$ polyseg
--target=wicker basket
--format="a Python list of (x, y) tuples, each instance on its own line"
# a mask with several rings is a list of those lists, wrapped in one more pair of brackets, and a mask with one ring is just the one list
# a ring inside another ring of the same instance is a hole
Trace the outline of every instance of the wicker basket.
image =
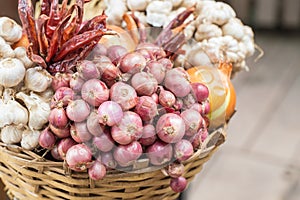
[[(137, 170), (131, 173), (127, 173), (118, 171), (109, 171), (106, 177), (100, 181), (94, 181), (89, 178), (86, 172), (77, 173), (68, 171), (63, 162), (54, 162), (45, 159), (33, 152), (24, 150), (17, 146), (0, 143), (0, 176), (5, 186), (5, 190), (10, 198), (14, 197), (21, 200), (40, 200), (44, 199), (47, 200), (51, 199), (56, 200), (66, 199), (75, 200), (126, 199), (176, 199), (180, 194), (174, 193), (169, 186), (170, 179), (163, 170), (159, 169), (155, 170), (151, 166)], [(217, 149), (217, 147), (225, 141), (225, 126), (214, 131), (206, 140), (198, 151), (188, 160), (184, 163), (185, 167), (185, 172), (184, 176), (190, 182), (200, 171), (203, 165), (212, 155)]]

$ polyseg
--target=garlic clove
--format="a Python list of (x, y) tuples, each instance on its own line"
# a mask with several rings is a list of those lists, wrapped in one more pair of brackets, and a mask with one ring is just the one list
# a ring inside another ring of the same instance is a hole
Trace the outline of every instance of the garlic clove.
[(21, 99), (25, 104), (29, 112), (29, 120), (28, 124), (29, 128), (36, 130), (38, 130), (42, 129), (44, 125), (48, 122), (48, 118), (50, 114), (50, 107), (49, 103), (45, 102), (40, 96), (32, 92), (31, 92), (30, 96), (22, 92), (19, 92), (16, 96), (16, 98)]

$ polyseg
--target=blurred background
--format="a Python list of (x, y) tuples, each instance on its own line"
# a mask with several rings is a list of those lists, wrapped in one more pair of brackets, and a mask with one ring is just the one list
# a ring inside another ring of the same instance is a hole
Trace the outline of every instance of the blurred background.
[(239, 18), (254, 29), (256, 42), (264, 51), (264, 56), (254, 63), (255, 56), (248, 60), (249, 72), (240, 72), (233, 80), (237, 94), (237, 111), (229, 124), (227, 140), (205, 165), (202, 171), (194, 180), (185, 194), (183, 199), (192, 200), (220, 200), (300, 200), (300, 132), (299, 128), (300, 122), (300, 43), (300, 0), (295, 0), (230, 0), (226, 1), (234, 8)]
[[(229, 125), (227, 141), (221, 146), (219, 150), (205, 166), (201, 173), (195, 178), (188, 191), (184, 193), (183, 198), (189, 200), (221, 200), (300, 200), (300, 133), (299, 129), (300, 121), (300, 30), (300, 0), (226, 0), (234, 8), (239, 18), (254, 29), (256, 42), (264, 51), (264, 56), (255, 63), (255, 55), (248, 60), (249, 72), (240, 72), (233, 80), (237, 94), (237, 111)], [(10, 16), (18, 21), (17, 6), (17, 0), (0, 0), (0, 16)], [(5, 198), (0, 196), (1, 200)]]

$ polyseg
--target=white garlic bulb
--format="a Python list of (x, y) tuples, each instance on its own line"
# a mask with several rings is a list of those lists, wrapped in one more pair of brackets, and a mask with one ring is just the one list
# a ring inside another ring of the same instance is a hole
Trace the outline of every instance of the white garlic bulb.
[(42, 129), (44, 125), (48, 122), (48, 118), (50, 113), (50, 107), (49, 103), (43, 101), (43, 99), (38, 95), (32, 92), (31, 91), (30, 96), (24, 93), (24, 92), (20, 92), (16, 94), (16, 98), (21, 99), (25, 104), (29, 112), (29, 120), (28, 124), (29, 128), (36, 130)]
[(4, 86), (5, 87), (12, 87), (17, 85), (24, 79), (25, 73), (25, 68), (22, 62), (19, 60), (15, 58), (6, 58), (0, 61), (0, 85)]
[(107, 18), (107, 22), (110, 24), (121, 25), (123, 15), (127, 10), (126, 2), (123, 0), (104, 0), (105, 4), (107, 7), (105, 11), (105, 13), (108, 17)]
[(39, 141), (40, 131), (32, 130), (28, 129), (24, 131), (23, 131), (21, 143), (21, 147), (27, 150), (32, 150), (38, 146), (39, 145)]
[(34, 62), (30, 59), (29, 59), (27, 55), (26, 50), (24, 47), (18, 47), (14, 49), (15, 55), (15, 57), (19, 59), (21, 61), (22, 61), (25, 67), (25, 68), (29, 68), (33, 66), (34, 64)]
[(3, 99), (0, 99), (0, 114), (1, 112), (0, 119), (0, 126), (1, 128), (7, 125), (11, 125), (12, 124), (17, 125), (21, 124), (26, 125), (28, 121), (28, 112), (26, 108), (25, 108), (19, 103), (12, 98), (14, 97), (9, 94), (11, 92), (6, 89), (5, 91), (4, 89)]
[(239, 40), (241, 40), (245, 34), (244, 30), (244, 26), (241, 21), (240, 19), (235, 18), (231, 18), (224, 26), (223, 24), (222, 30), (224, 35), (230, 35), (236, 39)]
[(127, 5), (130, 10), (139, 11), (145, 10), (148, 4), (148, 1), (146, 0), (127, 0)]
[(13, 19), (6, 17), (0, 17), (0, 36), (4, 39), (11, 44), (12, 44), (20, 40), (22, 36), (22, 27), (16, 23)]
[(37, 92), (42, 92), (44, 91), (51, 85), (52, 81), (52, 76), (44, 69), (40, 66), (36, 67), (27, 69), (25, 74), (25, 78), (24, 83), (25, 81), (25, 87), (29, 89), (30, 90)]
[(1, 131), (1, 141), (2, 141), (7, 144), (15, 144), (20, 142), (22, 138), (22, 134), (25, 129), (24, 130), (24, 126), (20, 125), (8, 125), (10, 126), (5, 126)]
[(13, 58), (15, 56), (15, 52), (14, 51), (8, 43), (0, 36), (0, 59), (7, 58)]
[(195, 37), (196, 40), (199, 41), (206, 39), (210, 39), (209, 38), (222, 36), (222, 32), (221, 27), (220, 29), (217, 25), (210, 23), (203, 23), (198, 25), (197, 30), (194, 37)]

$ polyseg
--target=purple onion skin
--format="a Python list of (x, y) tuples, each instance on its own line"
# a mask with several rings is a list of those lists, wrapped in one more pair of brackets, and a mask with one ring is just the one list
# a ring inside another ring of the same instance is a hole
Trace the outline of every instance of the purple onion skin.
[(97, 181), (103, 179), (105, 177), (106, 173), (106, 168), (101, 162), (97, 161), (96, 160), (88, 170), (89, 177), (93, 180)]
[(62, 161), (63, 159), (60, 155), (58, 151), (58, 149), (57, 145), (55, 146), (51, 149), (51, 155), (55, 160)]
[(152, 124), (148, 124), (143, 127), (143, 132), (142, 136), (139, 140), (139, 141), (143, 146), (147, 146), (151, 145), (155, 142), (157, 138), (155, 128)]
[(167, 143), (175, 143), (181, 140), (185, 133), (185, 126), (184, 122), (182, 118), (176, 114), (172, 113), (168, 113), (163, 115), (158, 119), (156, 126), (156, 131), (159, 138), (163, 141)]
[(117, 163), (114, 159), (112, 152), (103, 152), (105, 153), (101, 153), (101, 162), (109, 169), (115, 169), (117, 167)]
[(187, 180), (182, 176), (181, 176), (177, 178), (171, 178), (170, 185), (171, 188), (174, 192), (179, 193), (184, 191), (187, 186)]
[(84, 144), (77, 144), (73, 146), (67, 151), (66, 158), (66, 163), (68, 164), (69, 168), (75, 171), (83, 171), (90, 167), (92, 162), (92, 152), (89, 147), (88, 147)]
[(172, 158), (173, 154), (173, 149), (171, 144), (168, 144), (158, 140), (157, 141), (146, 149), (147, 156), (150, 160), (150, 163), (154, 165), (162, 165), (170, 162)]
[(190, 141), (183, 139), (181, 141), (177, 142), (174, 146), (175, 158), (180, 162), (182, 162), (190, 158), (193, 154), (194, 153), (193, 146)]
[(127, 145), (120, 145), (115, 148), (113, 154), (114, 158), (120, 166), (124, 167), (132, 165), (134, 161), (135, 161), (141, 156), (143, 151), (140, 143), (136, 141), (133, 141), (133, 142)]
[(59, 141), (57, 145), (58, 152), (60, 157), (64, 159), (68, 150), (73, 146), (77, 144), (72, 138), (68, 137), (69, 138), (64, 138)]
[(128, 52), (126, 48), (120, 45), (113, 45), (109, 47), (108, 46), (107, 52), (107, 56), (111, 61), (111, 62), (115, 64), (115, 65), (119, 63), (120, 58), (121, 58)]
[(170, 164), (167, 168), (167, 172), (169, 176), (173, 178), (177, 178), (183, 175), (184, 171), (184, 165), (181, 163), (174, 162)]
[(104, 152), (108, 152), (112, 150), (114, 146), (115, 146), (114, 141), (111, 136), (109, 132), (107, 131), (104, 132), (104, 133), (97, 137), (93, 137), (93, 142), (94, 146), (96, 146), (100, 151)]
[(123, 112), (121, 106), (117, 103), (113, 101), (105, 101), (107, 102), (103, 102), (99, 107), (97, 113), (98, 111), (99, 122), (104, 125), (113, 126), (117, 124), (122, 120), (123, 116)]
[(48, 126), (47, 128), (42, 131), (39, 137), (39, 142), (40, 146), (46, 149), (52, 149), (54, 146), (56, 142), (56, 138), (55, 136), (49, 128)]

